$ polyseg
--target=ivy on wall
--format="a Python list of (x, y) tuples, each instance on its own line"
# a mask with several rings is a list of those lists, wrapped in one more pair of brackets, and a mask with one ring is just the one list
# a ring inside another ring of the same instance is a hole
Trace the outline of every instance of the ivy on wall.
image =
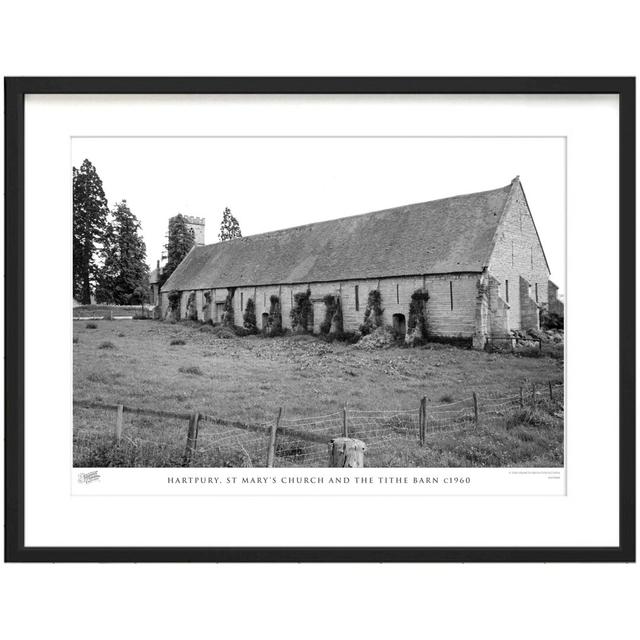
[(249, 297), (246, 304), (245, 309), (243, 316), (243, 327), (252, 333), (257, 333), (257, 324), (255, 310), (255, 303), (253, 298)]
[(186, 320), (197, 320), (196, 297), (195, 292), (191, 292), (187, 300), (186, 313)]
[(206, 320), (211, 310), (212, 296), (212, 291), (205, 291), (203, 295), (204, 300), (203, 307), (203, 318)]
[(294, 295), (294, 303), (290, 312), (291, 326), (294, 331), (308, 331), (310, 326), (313, 327), (313, 305), (311, 301), (311, 292), (308, 288), (305, 292), (299, 292)]
[(168, 295), (168, 311), (175, 320), (178, 320), (180, 316), (181, 291), (171, 291)]
[(228, 326), (233, 327), (235, 323), (234, 315), (233, 300), (235, 292), (235, 288), (228, 288), (227, 290), (228, 292), (225, 301), (223, 309), (222, 320), (222, 324)]
[(325, 317), (323, 321), (320, 325), (320, 332), (324, 334), (335, 333), (343, 334), (343, 321), (341, 305), (339, 296), (327, 295), (323, 299), (325, 306)]
[(382, 318), (384, 310), (382, 307), (382, 299), (380, 291), (377, 289), (369, 292), (364, 316), (364, 320), (359, 329), (362, 335), (367, 335), (382, 325)]
[(273, 294), (270, 298), (270, 307), (268, 316), (266, 333), (270, 336), (275, 336), (283, 334), (282, 324), (281, 306), (279, 297)]
[(428, 324), (426, 306), (429, 299), (429, 292), (425, 289), (418, 289), (412, 293), (409, 311), (409, 316), (407, 324), (407, 341), (411, 340), (415, 341), (417, 339), (426, 340), (428, 336)]

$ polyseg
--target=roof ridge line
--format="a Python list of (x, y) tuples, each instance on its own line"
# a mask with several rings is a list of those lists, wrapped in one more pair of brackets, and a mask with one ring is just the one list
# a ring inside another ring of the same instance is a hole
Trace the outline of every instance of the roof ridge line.
[[(222, 241), (196, 246), (197, 249), (214, 246), (225, 243), (244, 240), (281, 232), (294, 230), (321, 224), (335, 222), (339, 220), (347, 220), (391, 211), (404, 208), (441, 202), (447, 200), (452, 200), (465, 197), (486, 194), (499, 191), (511, 185), (506, 185), (497, 188), (474, 192), (463, 193), (451, 196), (424, 201), (420, 201), (383, 209), (345, 216), (312, 222), (294, 226), (281, 228)], [(514, 180), (518, 180), (518, 175)], [(511, 186), (514, 184), (512, 180)]]

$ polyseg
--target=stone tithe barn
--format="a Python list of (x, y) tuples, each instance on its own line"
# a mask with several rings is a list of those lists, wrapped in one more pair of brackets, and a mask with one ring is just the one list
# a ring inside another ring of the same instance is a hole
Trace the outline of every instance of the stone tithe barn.
[(341, 303), (344, 331), (356, 331), (363, 322), (369, 291), (379, 290), (383, 311), (382, 322), (404, 333), (412, 297), (415, 291), (429, 292), (425, 310), (429, 335), (445, 338), (469, 338), (477, 349), (484, 346), (488, 337), (507, 336), (510, 330), (539, 327), (539, 310), (548, 303), (549, 267), (519, 177), (501, 188), (300, 226), (193, 248), (161, 289), (161, 312), (164, 319), (170, 311), (181, 318), (194, 317), (203, 321), (221, 322), (226, 303), (233, 306), (235, 324), (240, 325), (249, 298), (254, 300), (258, 328), (268, 321), (272, 295), (279, 298), (283, 328), (289, 328), (295, 293), (309, 291), (313, 309), (313, 331), (318, 332), (326, 314), (325, 296), (334, 295)]

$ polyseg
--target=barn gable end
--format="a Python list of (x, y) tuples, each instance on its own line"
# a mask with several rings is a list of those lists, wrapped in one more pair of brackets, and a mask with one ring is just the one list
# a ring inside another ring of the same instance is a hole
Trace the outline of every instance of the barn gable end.
[(497, 228), (493, 246), (487, 262), (489, 276), (495, 280), (496, 292), (501, 305), (505, 305), (507, 318), (503, 330), (523, 329), (539, 326), (539, 310), (548, 303), (548, 283), (550, 272), (544, 251), (523, 189), (519, 178), (514, 178), (502, 217)]

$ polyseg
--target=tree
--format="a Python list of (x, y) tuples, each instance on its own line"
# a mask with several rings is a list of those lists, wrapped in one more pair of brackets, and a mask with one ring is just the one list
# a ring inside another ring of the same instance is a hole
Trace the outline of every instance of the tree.
[(220, 228), (219, 237), (220, 242), (242, 237), (242, 235), (238, 221), (232, 214), (228, 206), (223, 213), (223, 217)]
[(163, 271), (160, 283), (162, 286), (195, 244), (195, 236), (193, 230), (187, 224), (183, 216), (179, 214), (169, 220), (168, 241), (165, 247), (167, 251), (167, 262)]
[(85, 159), (79, 169), (73, 168), (73, 296), (85, 305), (90, 303), (99, 267), (96, 261), (107, 226), (108, 205), (101, 180), (95, 168), (89, 160)]
[(119, 271), (119, 263), (118, 246), (115, 228), (113, 224), (109, 221), (106, 225), (102, 240), (102, 247), (99, 253), (102, 260), (102, 265), (96, 273), (95, 294), (96, 302), (100, 304), (115, 304), (115, 291), (116, 281)]
[(146, 263), (146, 247), (140, 233), (141, 226), (137, 218), (128, 207), (125, 199), (112, 210), (112, 221), (107, 225), (103, 245), (103, 264), (100, 270), (96, 290), (96, 297), (100, 302), (118, 304), (143, 304), (148, 296), (148, 267)]

